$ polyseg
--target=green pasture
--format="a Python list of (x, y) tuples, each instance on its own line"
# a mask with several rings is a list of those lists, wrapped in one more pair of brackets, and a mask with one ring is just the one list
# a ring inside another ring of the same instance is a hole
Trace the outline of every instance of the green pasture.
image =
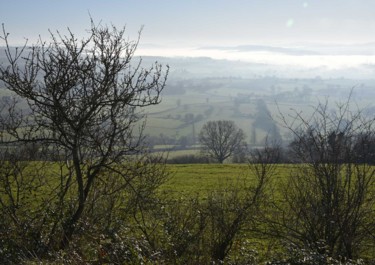
[[(233, 185), (242, 187), (246, 184), (250, 184), (255, 181), (255, 177), (248, 164), (167, 164), (166, 169), (169, 174), (167, 180), (160, 188), (163, 193), (169, 196), (193, 197), (198, 196), (204, 199), (210, 192), (224, 190)], [(30, 199), (34, 200), (38, 198), (42, 200), (46, 197), (50, 196), (54, 193), (61, 180), (61, 176), (66, 174), (66, 169), (55, 162), (30, 162), (21, 167), (25, 170), (15, 178), (10, 179), (16, 186), (16, 182), (24, 182), (23, 186), (30, 190)], [(281, 164), (276, 166), (276, 172), (272, 178), (277, 184), (282, 178), (283, 180), (296, 165), (283, 165)], [(28, 182), (32, 186), (24, 185)]]
[[(231, 185), (237, 185), (242, 186), (246, 183), (248, 184), (255, 181), (255, 177), (248, 164), (180, 164), (178, 165), (167, 165), (167, 169), (170, 174), (170, 176), (166, 183), (162, 185), (161, 190), (173, 196), (195, 196), (204, 197), (211, 192), (219, 190), (223, 190), (227, 188)], [(273, 181), (278, 182), (286, 177), (295, 166), (296, 165), (285, 165), (281, 164), (276, 166), (276, 172), (272, 177)]]
[[(249, 164), (213, 164), (167, 164), (166, 168), (168, 176), (165, 182), (160, 186), (160, 191), (170, 196), (193, 197), (198, 196), (202, 198), (206, 197), (210, 192), (224, 190), (230, 187), (236, 186), (240, 188), (253, 183), (257, 180)], [(16, 176), (12, 176), (8, 179), (15, 185), (18, 184), (30, 190), (30, 199), (41, 198), (47, 197), (54, 193), (61, 180), (61, 175), (65, 176), (67, 173), (66, 167), (55, 162), (40, 162), (24, 162), (19, 165), (22, 170)], [(293, 164), (275, 164), (275, 170), (271, 177), (272, 186), (278, 186), (294, 171), (303, 165)], [(186, 150), (176, 151), (175, 155)], [(192, 154), (198, 151), (190, 150)]]

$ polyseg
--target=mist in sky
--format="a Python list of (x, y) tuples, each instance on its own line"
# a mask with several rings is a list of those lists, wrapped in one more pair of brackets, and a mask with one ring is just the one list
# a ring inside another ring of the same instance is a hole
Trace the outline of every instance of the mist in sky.
[(110, 1), (96, 0), (66, 0), (62, 1), (30, 0), (16, 1), (0, 0), (0, 21), (5, 24), (6, 30), (11, 33), (11, 39), (14, 44), (22, 44), (27, 37), (32, 44), (40, 34), (43, 39), (48, 38), (48, 29), (64, 31), (68, 26), (74, 33), (82, 36), (90, 25), (89, 16), (103, 24), (113, 24), (119, 27), (125, 25), (130, 39), (136, 39), (139, 30), (143, 26), (140, 45), (137, 54), (142, 55), (167, 56), (206, 56), (215, 58), (279, 64), (303, 64), (313, 66), (323, 64), (333, 67), (362, 64), (375, 64), (375, 0), (369, 0), (189, 0), (114, 0)]

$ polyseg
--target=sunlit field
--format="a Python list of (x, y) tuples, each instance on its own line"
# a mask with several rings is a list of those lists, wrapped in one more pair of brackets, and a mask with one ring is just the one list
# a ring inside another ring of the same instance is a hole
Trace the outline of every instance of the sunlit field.
[[(243, 186), (242, 183), (252, 183), (255, 179), (248, 164), (183, 164), (179, 165), (167, 165), (168, 172), (170, 172), (170, 176), (168, 180), (160, 189), (173, 196), (186, 196), (184, 197), (197, 196), (204, 197), (211, 192), (225, 189), (231, 184)], [(277, 166), (277, 171), (273, 177), (276, 182), (286, 178), (287, 174), (297, 165), (287, 165), (281, 164)]]

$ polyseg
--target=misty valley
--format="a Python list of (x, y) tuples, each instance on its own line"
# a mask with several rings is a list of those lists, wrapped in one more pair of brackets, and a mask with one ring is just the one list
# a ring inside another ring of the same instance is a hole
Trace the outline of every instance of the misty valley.
[[(171, 69), (167, 85), (163, 91), (161, 104), (147, 108), (147, 122), (145, 132), (148, 136), (148, 143), (156, 151), (169, 151), (171, 156), (187, 153), (193, 154), (199, 152), (198, 134), (204, 124), (210, 120), (232, 120), (246, 133), (246, 140), (250, 148), (264, 146), (265, 139), (288, 143), (293, 139), (291, 133), (280, 124), (280, 114), (285, 116), (292, 115), (296, 112), (301, 112), (308, 117), (318, 103), (328, 101), (333, 111), (337, 102), (344, 102), (350, 97), (352, 106), (362, 109), (367, 116), (375, 115), (375, 108), (373, 100), (375, 96), (375, 78), (359, 79), (349, 79), (344, 76), (348, 69), (342, 69), (329, 78), (316, 75), (316, 69), (299, 69), (286, 66), (264, 65), (207, 58), (151, 58), (145, 57), (143, 62), (159, 61), (170, 64)], [(286, 77), (281, 72), (287, 70), (294, 73), (296, 77)]]

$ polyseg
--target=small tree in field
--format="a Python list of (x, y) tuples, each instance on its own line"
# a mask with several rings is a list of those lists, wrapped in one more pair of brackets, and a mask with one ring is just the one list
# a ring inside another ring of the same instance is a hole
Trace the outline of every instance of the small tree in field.
[[(49, 199), (43, 199), (50, 210), (48, 218), (55, 216), (53, 221), (47, 225), (48, 229), (40, 237), (46, 245), (61, 248), (67, 247), (73, 236), (79, 228), (79, 224), (85, 211), (96, 209), (94, 203), (100, 200), (98, 193), (113, 194), (123, 188), (131, 186), (132, 180), (137, 178), (142, 170), (132, 171), (131, 167), (142, 167), (148, 164), (131, 161), (141, 149), (142, 133), (143, 126), (137, 122), (142, 118), (141, 108), (160, 103), (160, 92), (164, 89), (168, 70), (164, 71), (161, 65), (156, 63), (146, 70), (138, 63), (131, 65), (138, 41), (128, 41), (125, 37), (125, 28), (120, 29), (93, 24), (92, 20), (88, 36), (79, 41), (71, 31), (66, 37), (58, 33), (51, 33), (49, 42), (41, 41), (30, 47), (26, 45), (20, 48), (11, 48), (9, 42), (9, 35), (3, 27), (3, 33), (0, 38), (6, 46), (5, 51), (7, 63), (0, 66), (0, 78), (6, 89), (10, 90), (19, 99), (6, 102), (1, 114), (0, 124), (2, 144), (10, 148), (20, 143), (39, 143), (50, 159), (59, 160), (60, 170), (53, 168), (59, 175), (59, 179), (51, 183), (43, 191), (51, 194)], [(19, 223), (15, 211), (12, 219), (15, 225)], [(111, 189), (104, 184), (109, 182), (116, 186)], [(23, 103), (23, 108), (16, 103)]]
[(199, 135), (199, 139), (204, 151), (211, 157), (215, 159), (220, 163), (222, 163), (228, 158), (237, 152), (241, 152), (246, 146), (245, 140), (245, 135), (243, 131), (237, 127), (233, 121), (225, 120), (220, 120), (218, 121), (210, 121), (205, 124), (202, 128)]

